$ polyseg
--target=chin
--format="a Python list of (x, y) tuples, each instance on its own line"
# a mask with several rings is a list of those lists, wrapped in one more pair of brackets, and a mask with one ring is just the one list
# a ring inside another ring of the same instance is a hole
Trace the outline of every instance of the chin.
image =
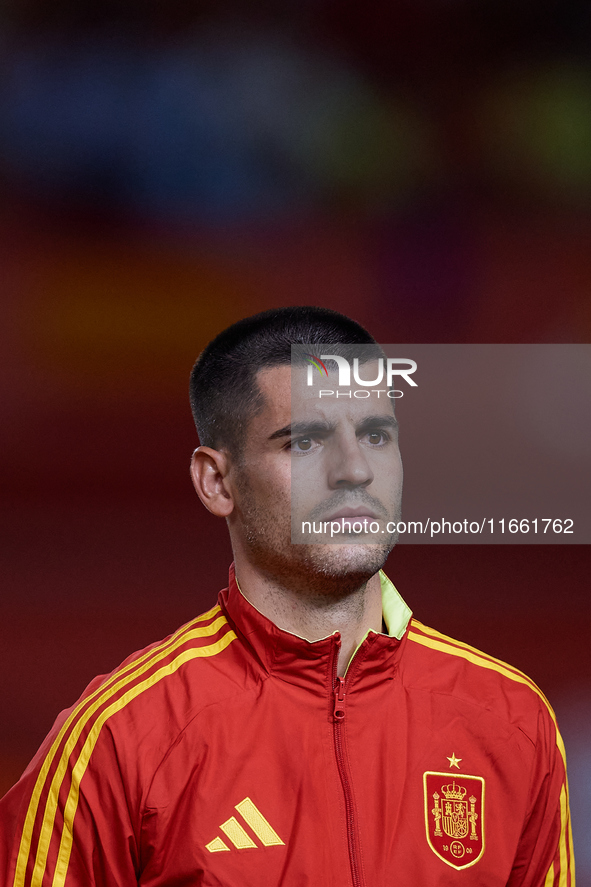
[(373, 544), (351, 543), (331, 544), (306, 546), (306, 558), (312, 570), (325, 577), (340, 578), (348, 577), (352, 580), (355, 576), (358, 581), (365, 581), (381, 569), (394, 545), (394, 540), (387, 543)]

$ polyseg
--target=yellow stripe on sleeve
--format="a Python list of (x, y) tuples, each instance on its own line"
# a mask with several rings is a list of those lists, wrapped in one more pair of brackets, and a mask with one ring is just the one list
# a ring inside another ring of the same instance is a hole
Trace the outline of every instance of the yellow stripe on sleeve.
[(548, 701), (542, 692), (533, 681), (520, 672), (513, 670), (500, 660), (496, 660), (483, 655), (478, 651), (466, 645), (457, 647), (447, 641), (439, 640), (430, 637), (426, 637), (411, 630), (408, 635), (409, 639), (429, 648), (465, 659), (483, 668), (493, 670), (514, 681), (525, 685), (532, 689), (545, 704), (555, 726), (556, 732), (556, 743), (558, 747), (566, 770), (566, 755), (563, 741), (558, 729), (555, 715)]
[(473, 653), (482, 659), (496, 664), (506, 669), (510, 672), (515, 675), (521, 676), (548, 705), (550, 704), (543, 693), (533, 680), (518, 669), (505, 662), (461, 641), (449, 637), (431, 628), (424, 625), (414, 618), (413, 623), (417, 625), (421, 632), (430, 636), (441, 640), (453, 646)]
[[(209, 626), (193, 627), (198, 623), (205, 621), (221, 611), (218, 605), (176, 632), (171, 638), (119, 669), (105, 682), (81, 701), (66, 719), (43, 762), (32, 793), (23, 828), (13, 883), (13, 887), (25, 887), (27, 862), (32, 841), (32, 837), (40, 799), (47, 776), (63, 738), (77, 717), (90, 702), (100, 696), (101, 702), (124, 685), (126, 681), (130, 681), (188, 640), (214, 633), (226, 622), (222, 616)], [(72, 747), (77, 740), (88, 718), (98, 706), (89, 707), (79, 723), (82, 723)], [(57, 793), (54, 802), (57, 804)], [(215, 629), (210, 631), (215, 624)]]
[[(237, 637), (234, 631), (230, 630), (218, 641), (213, 645), (185, 650), (172, 662), (164, 666), (141, 683), (134, 686), (102, 712), (91, 729), (72, 772), (71, 786), (64, 812), (64, 825), (52, 887), (64, 887), (73, 841), (74, 819), (78, 804), (80, 785), (104, 723), (113, 715), (146, 690), (164, 678), (177, 671), (180, 666), (191, 659), (214, 656), (223, 650)], [(37, 882), (30, 887), (41, 887), (41, 879)]]
[(560, 874), (559, 883), (559, 887), (567, 887), (568, 883), (568, 862), (567, 845), (568, 835), (567, 837), (569, 815), (568, 811), (566, 787), (563, 785), (560, 796), (560, 807), (561, 829), (559, 843)]
[(152, 666), (189, 640), (215, 634), (228, 622), (221, 616), (212, 623), (206, 626), (198, 627), (180, 636), (175, 643), (167, 647), (103, 692), (84, 713), (72, 730), (62, 752), (61, 758), (52, 780), (46, 805), (37, 851), (35, 865), (30, 887), (41, 887), (41, 880), (46, 864), (61, 785), (68, 768), (69, 758), (81, 734), (91, 717), (105, 701), (133, 680), (149, 670)]
[[(571, 887), (575, 887), (575, 862), (571, 820), (569, 814), (568, 825), (569, 855), (571, 874)], [(567, 785), (567, 810), (570, 810), (568, 790), (568, 782)]]
[[(559, 842), (560, 875), (558, 887), (575, 887), (574, 856), (568, 798), (568, 786), (566, 772), (566, 754), (563, 740), (559, 731), (555, 714), (549, 702), (538, 686), (524, 674), (502, 661), (489, 656), (462, 642), (453, 640), (433, 629), (426, 627), (413, 618), (412, 625), (416, 625), (427, 637), (411, 629), (408, 634), (409, 639), (426, 647), (451, 655), (466, 659), (480, 667), (496, 671), (509, 679), (527, 686), (544, 702), (555, 727), (556, 741), (564, 766), (564, 782), (561, 790), (560, 799), (561, 830)], [(546, 876), (544, 887), (553, 887), (555, 874), (553, 863)], [(570, 869), (571, 877), (570, 886), (568, 879)]]

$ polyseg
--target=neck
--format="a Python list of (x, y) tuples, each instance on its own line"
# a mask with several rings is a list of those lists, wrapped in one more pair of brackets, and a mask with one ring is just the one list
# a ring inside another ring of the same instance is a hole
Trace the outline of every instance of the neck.
[(369, 629), (381, 631), (382, 621), (381, 582), (377, 573), (357, 587), (338, 591), (330, 590), (331, 582), (325, 592), (315, 587), (311, 590), (304, 587), (294, 587), (281, 580), (262, 573), (246, 559), (235, 557), (236, 576), (241, 592), (258, 610), (278, 627), (312, 642), (339, 631), (341, 635), (341, 647), (338, 664), (338, 674), (343, 677), (350, 659)]

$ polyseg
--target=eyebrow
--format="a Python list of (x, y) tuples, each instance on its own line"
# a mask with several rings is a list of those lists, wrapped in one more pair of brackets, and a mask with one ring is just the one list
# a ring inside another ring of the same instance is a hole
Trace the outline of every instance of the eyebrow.
[[(310, 422), (303, 421), (301, 422), (287, 425), (271, 434), (268, 439), (272, 440), (287, 437), (298, 437), (303, 436), (326, 435), (335, 431), (337, 426), (335, 423), (321, 422), (320, 421)], [(387, 428), (398, 429), (398, 422), (394, 416), (382, 415), (368, 416), (360, 422), (356, 429), (356, 433), (361, 434), (375, 428)]]
[(376, 428), (389, 428), (395, 430), (399, 427), (397, 419), (394, 415), (378, 415), (366, 417), (356, 428), (357, 433), (367, 431)]
[(332, 423), (316, 421), (313, 422), (303, 421), (298, 423), (287, 425), (270, 435), (269, 440), (293, 436), (301, 436), (306, 435), (310, 436), (322, 434), (328, 434), (332, 432), (336, 429), (336, 424)]

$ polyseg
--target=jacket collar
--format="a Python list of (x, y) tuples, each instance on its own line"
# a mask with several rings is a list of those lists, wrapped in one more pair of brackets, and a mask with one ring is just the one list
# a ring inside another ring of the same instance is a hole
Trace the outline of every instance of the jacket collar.
[[(220, 592), (219, 601), (220, 605), (233, 624), (237, 632), (252, 649), (266, 673), (296, 684), (318, 689), (319, 683), (327, 684), (331, 690), (334, 678), (333, 673), (340, 646), (340, 632), (335, 632), (327, 637), (311, 642), (278, 627), (252, 605), (240, 591), (232, 563), (229, 574), (229, 587)], [(351, 660), (351, 673), (360, 674), (371, 672), (375, 677), (383, 673), (383, 679), (389, 679), (401, 653), (402, 644), (411, 615), (411, 611), (386, 575), (380, 570), (383, 618), (389, 634), (370, 630), (360, 643)]]

